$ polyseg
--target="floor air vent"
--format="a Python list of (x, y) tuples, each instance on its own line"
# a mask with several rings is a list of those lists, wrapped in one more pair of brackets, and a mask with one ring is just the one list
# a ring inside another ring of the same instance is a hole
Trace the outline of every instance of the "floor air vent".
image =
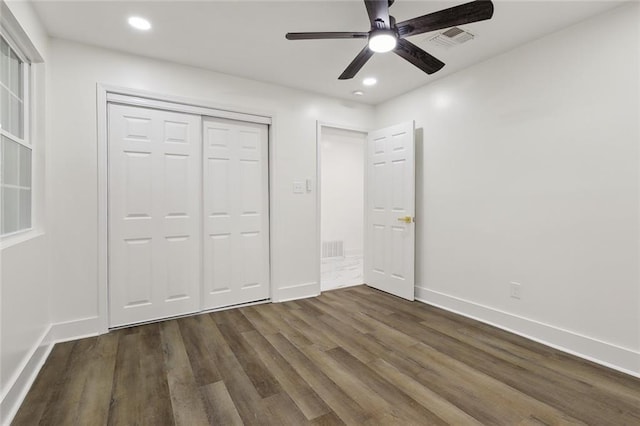
[(336, 240), (332, 241), (322, 241), (322, 258), (327, 258), (344, 257), (344, 245), (342, 240)]

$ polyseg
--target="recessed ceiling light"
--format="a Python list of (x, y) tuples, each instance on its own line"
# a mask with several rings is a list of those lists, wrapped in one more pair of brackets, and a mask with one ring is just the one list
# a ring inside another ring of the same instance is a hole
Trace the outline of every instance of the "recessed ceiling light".
[(377, 83), (377, 79), (373, 77), (368, 77), (363, 80), (363, 84), (366, 86), (372, 86), (376, 84)]
[(129, 26), (130, 25), (134, 28), (145, 31), (150, 29), (152, 27), (151, 26), (150, 22), (146, 19), (139, 17), (135, 16), (133, 16), (128, 19)]
[(361, 90), (356, 90), (352, 92), (353, 95), (358, 96), (363, 96), (364, 94), (365, 93)]

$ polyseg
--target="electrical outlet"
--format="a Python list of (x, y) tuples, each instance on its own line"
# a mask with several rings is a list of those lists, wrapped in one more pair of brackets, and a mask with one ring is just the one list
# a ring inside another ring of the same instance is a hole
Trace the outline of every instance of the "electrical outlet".
[(510, 297), (516, 299), (521, 299), (521, 294), (522, 296), (521, 289), (521, 284), (516, 282), (510, 282)]

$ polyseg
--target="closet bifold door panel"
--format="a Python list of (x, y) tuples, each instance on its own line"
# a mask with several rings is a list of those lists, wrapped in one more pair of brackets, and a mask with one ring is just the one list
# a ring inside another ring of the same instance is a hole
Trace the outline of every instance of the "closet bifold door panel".
[(203, 203), (204, 207), (203, 282), (203, 309), (210, 309), (269, 299), (269, 237), (268, 198), (268, 125), (216, 118), (204, 117), (203, 122)]
[(200, 309), (201, 269), (201, 116), (109, 103), (108, 110), (108, 189), (108, 267), (110, 328), (195, 312)]

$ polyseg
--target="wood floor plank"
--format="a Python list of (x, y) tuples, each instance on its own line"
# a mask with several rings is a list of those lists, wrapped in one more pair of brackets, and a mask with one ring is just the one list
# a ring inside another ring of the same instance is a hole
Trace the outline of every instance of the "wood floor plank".
[(278, 333), (278, 329), (263, 319), (258, 310), (259, 306), (251, 306), (249, 307), (243, 308), (242, 312), (245, 317), (252, 325), (256, 329), (263, 335), (274, 334)]
[(26, 426), (39, 424), (50, 400), (56, 401), (59, 400), (69, 363), (71, 354), (76, 342), (66, 342), (57, 345), (53, 348), (27, 396), (26, 396), (21, 408), (12, 422), (13, 426)]
[(214, 425), (226, 425), (235, 426), (244, 424), (223, 381), (219, 381), (201, 387), (200, 390), (204, 402), (209, 424)]
[(317, 318), (320, 327), (330, 330), (328, 333), (332, 339), (339, 343), (339, 347), (343, 348), (362, 361), (366, 363), (371, 362), (377, 357), (377, 343), (371, 339), (369, 335), (356, 332), (350, 323), (342, 323), (334, 317), (328, 315), (324, 315)]
[(66, 369), (66, 373), (59, 388), (59, 393), (56, 398), (49, 401), (42, 415), (42, 422), (53, 424), (64, 422), (71, 423), (74, 419), (74, 406), (77, 401), (78, 395), (78, 384), (82, 379), (80, 366), (82, 361), (83, 355), (87, 349), (91, 347), (96, 338), (89, 340), (78, 341), (73, 343), (73, 348), (69, 356), (68, 365)]
[(295, 329), (283, 319), (283, 315), (287, 315), (282, 310), (281, 304), (275, 304), (257, 310), (261, 316), (263, 321), (271, 324), (276, 332), (285, 335), (290, 340), (301, 346), (306, 346), (311, 345), (314, 343), (301, 333)]
[(312, 323), (317, 321), (314, 317), (310, 317), (308, 312), (297, 305), (296, 309), (290, 309), (288, 313), (289, 318), (287, 320), (291, 327), (301, 334), (315, 346), (322, 350), (332, 349), (336, 347), (337, 343), (330, 338), (324, 331), (322, 328), (313, 328)]
[(305, 416), (287, 393), (280, 393), (267, 397), (261, 401), (261, 410), (268, 420), (268, 424), (272, 425), (293, 426), (297, 426), (307, 424), (308, 422)]
[[(135, 424), (141, 420), (141, 416), (140, 412), (145, 409), (141, 405), (141, 398), (130, 398), (130, 392), (141, 392), (143, 388), (138, 356), (139, 339), (138, 333), (116, 333), (120, 334), (120, 341), (116, 358), (116, 369), (114, 373), (113, 383), (112, 400), (109, 411), (108, 422), (109, 425), (124, 425), (128, 422)], [(165, 416), (169, 416), (173, 420), (173, 416), (168, 406)], [(161, 371), (164, 372), (163, 363), (160, 363)], [(168, 387), (166, 393), (168, 397)]]
[(421, 404), (427, 409), (449, 424), (458, 425), (480, 426), (482, 424), (474, 418), (469, 415), (444, 398), (423, 385), (409, 376), (401, 372), (386, 361), (379, 359), (372, 365), (378, 371), (383, 374), (385, 378), (408, 395), (412, 395), (417, 402)]
[(222, 379), (215, 362), (215, 355), (208, 349), (207, 340), (199, 332), (195, 317), (186, 317), (177, 320), (184, 343), (197, 385), (202, 386), (218, 382)]
[(359, 313), (359, 310), (351, 311), (347, 307), (353, 308), (354, 304), (349, 304), (342, 300), (336, 300), (319, 296), (318, 300), (314, 301), (313, 305), (322, 311), (324, 315), (328, 315), (344, 323), (348, 323), (356, 330), (361, 333), (365, 334), (372, 331), (371, 327), (359, 320), (355, 314)]
[(640, 379), (586, 361), (496, 328), (419, 302), (410, 302), (362, 285), (328, 292), (314, 298), (278, 304), (262, 304), (123, 329), (97, 337), (55, 345), (14, 420), (14, 425), (173, 425), (411, 425), (415, 424), (492, 425), (561, 425), (565, 424), (640, 425)]
[(76, 342), (70, 355), (67, 371), (57, 402), (51, 399), (42, 417), (44, 423), (59, 424), (77, 424), (80, 419), (87, 419), (96, 424), (105, 424), (110, 402), (111, 387), (117, 342), (117, 336), (101, 336), (84, 339)]
[(106, 425), (110, 406), (113, 383), (113, 377), (119, 340), (117, 334), (106, 334), (98, 337), (95, 347), (91, 351), (90, 359), (84, 369), (85, 375), (85, 380), (80, 400), (79, 399), (76, 415), (76, 420), (79, 424), (83, 419), (88, 419), (93, 425)]
[(251, 323), (243, 313), (246, 308), (240, 308), (236, 309), (230, 309), (218, 312), (211, 314), (213, 318), (215, 318), (217, 322), (227, 324), (231, 326), (235, 329), (240, 333), (254, 330), (255, 326)]
[(212, 315), (212, 317), (216, 322), (218, 329), (228, 345), (233, 352), (235, 357), (242, 367), (247, 376), (251, 381), (254, 387), (261, 398), (266, 398), (281, 393), (281, 386), (261, 360), (256, 352), (246, 341), (242, 336), (239, 330), (236, 330), (234, 326), (228, 323), (222, 322), (217, 322), (219, 317)]
[(322, 351), (310, 346), (298, 349), (313, 362), (315, 366), (319, 369), (336, 384), (342, 389), (344, 393), (349, 395), (362, 407), (377, 407), (369, 415), (374, 417), (380, 413), (377, 412), (386, 412), (393, 408), (384, 398), (377, 394), (363, 382), (361, 377), (353, 374), (349, 374), (348, 368), (342, 365), (333, 358), (326, 352)]
[(352, 397), (353, 395), (347, 393), (325, 374), (308, 358), (294, 345), (283, 336), (279, 334), (264, 336), (292, 366), (325, 402), (346, 424), (353, 425), (362, 424), (371, 417)]
[(174, 420), (176, 425), (183, 426), (207, 424), (208, 420), (191, 366), (183, 341), (177, 321), (173, 320), (161, 323), (160, 329), (166, 373)]
[(259, 406), (262, 399), (259, 394), (214, 321), (211, 315), (202, 315), (197, 317), (200, 332), (207, 337), (208, 343), (215, 354), (217, 364), (223, 380), (228, 391), (244, 424), (249, 425), (257, 425), (266, 424), (266, 420), (260, 411), (255, 409)]
[[(353, 321), (342, 322), (327, 313), (323, 313), (322, 315), (313, 317), (309, 322), (313, 328), (321, 331), (333, 341), (350, 352), (359, 359), (365, 363), (370, 362), (376, 358), (376, 354), (380, 347), (369, 335), (358, 332), (353, 325)], [(303, 302), (299, 303), (304, 306)]]
[(370, 389), (378, 395), (382, 396), (387, 403), (393, 408), (402, 407), (401, 418), (405, 418), (408, 423), (417, 423), (424, 422), (431, 425), (447, 425), (444, 421), (406, 394), (399, 388), (394, 385), (373, 369), (358, 360), (342, 348), (336, 348), (326, 352), (335, 360), (354, 374)]
[[(328, 301), (341, 301), (348, 304), (350, 307), (349, 311), (354, 312), (374, 312), (381, 315), (387, 315), (395, 313), (395, 310), (386, 306), (375, 299), (372, 302), (369, 298), (362, 297), (362, 295), (371, 296), (373, 290), (364, 286), (356, 286), (340, 291), (331, 291), (323, 293), (320, 297), (328, 299)], [(362, 288), (366, 291), (361, 292)]]
[(173, 415), (158, 324), (150, 324), (130, 329), (126, 332), (119, 330), (114, 333), (121, 333), (119, 341), (113, 380), (113, 386), (108, 421), (109, 425), (154, 424), (174, 425)]
[(256, 331), (242, 333), (243, 338), (247, 340), (255, 350), (258, 355), (274, 376), (289, 395), (305, 416), (307, 420), (311, 420), (330, 412), (331, 410), (309, 385), (290, 365), (265, 338)]
[(310, 425), (317, 426), (340, 426), (345, 424), (333, 411), (322, 416), (316, 418), (310, 422)]

